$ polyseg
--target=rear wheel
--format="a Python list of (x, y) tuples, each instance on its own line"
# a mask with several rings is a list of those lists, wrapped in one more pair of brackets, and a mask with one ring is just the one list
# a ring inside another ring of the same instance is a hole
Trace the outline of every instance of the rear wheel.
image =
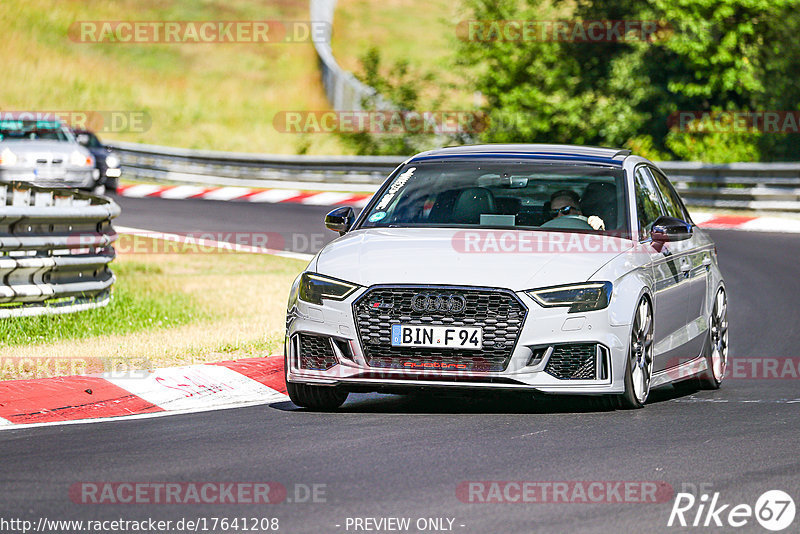
[(344, 403), (348, 396), (348, 392), (329, 386), (319, 386), (287, 382), (287, 391), (289, 396), (293, 403), (299, 406), (314, 410), (329, 411), (337, 409)]
[(719, 289), (716, 295), (710, 321), (710, 326), (706, 352), (707, 369), (698, 376), (698, 385), (704, 389), (719, 389), (726, 371), (728, 359), (728, 333), (727, 300), (725, 289)]
[(639, 302), (634, 317), (624, 380), (625, 386), (625, 392), (616, 398), (619, 407), (629, 409), (637, 409), (643, 407), (649, 395), (653, 365), (653, 333), (654, 329), (652, 307), (648, 298), (644, 296)]

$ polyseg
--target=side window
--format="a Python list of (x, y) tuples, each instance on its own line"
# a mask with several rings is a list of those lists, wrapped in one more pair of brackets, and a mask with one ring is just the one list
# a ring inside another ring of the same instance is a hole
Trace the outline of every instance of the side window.
[(639, 231), (642, 236), (648, 234), (654, 222), (663, 214), (658, 191), (653, 182), (652, 176), (645, 167), (639, 166), (635, 173), (635, 188), (636, 206), (639, 225)]
[(688, 222), (692, 222), (684, 208), (682, 201), (667, 178), (660, 172), (653, 170), (651, 172), (655, 179), (659, 189), (668, 215)]

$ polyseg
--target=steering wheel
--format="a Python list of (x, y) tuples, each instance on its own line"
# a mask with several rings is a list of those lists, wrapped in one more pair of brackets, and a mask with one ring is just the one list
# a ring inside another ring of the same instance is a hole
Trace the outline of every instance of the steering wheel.
[(540, 228), (578, 229), (581, 230), (595, 230), (588, 222), (586, 217), (577, 215), (565, 215), (547, 221), (540, 226)]

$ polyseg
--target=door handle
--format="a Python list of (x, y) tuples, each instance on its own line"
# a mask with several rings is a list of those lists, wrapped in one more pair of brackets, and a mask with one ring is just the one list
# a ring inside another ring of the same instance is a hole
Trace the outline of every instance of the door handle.
[(682, 261), (680, 267), (681, 270), (684, 275), (688, 277), (689, 276), (692, 269), (692, 264), (688, 261)]
[(702, 265), (708, 267), (709, 267), (712, 265), (712, 261), (710, 257), (706, 256), (702, 261)]

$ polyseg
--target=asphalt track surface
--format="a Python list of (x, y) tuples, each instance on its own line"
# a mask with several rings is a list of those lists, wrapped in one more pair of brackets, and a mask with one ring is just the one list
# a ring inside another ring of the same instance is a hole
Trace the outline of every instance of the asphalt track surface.
[(237, 242), (244, 244), (257, 244), (259, 238), (265, 238), (270, 246), (302, 253), (315, 254), (326, 243), (337, 237), (336, 233), (325, 228), (323, 223), (325, 214), (332, 210), (334, 206), (315, 206), (287, 203), (265, 204), (242, 202), (211, 201), (199, 199), (175, 200), (155, 198), (131, 198), (116, 196), (115, 200), (122, 206), (122, 214), (115, 222), (121, 226), (199, 236), (215, 237), (219, 240)]
[[(346, 532), (347, 517), (452, 517), (454, 532), (677, 532), (683, 529), (666, 527), (673, 502), (606, 504), (472, 504), (459, 501), (455, 490), (462, 481), (665, 481), (677, 491), (694, 487), (720, 493), (720, 503), (753, 505), (766, 490), (783, 489), (800, 505), (800, 402), (800, 379), (764, 380), (727, 380), (720, 391), (679, 392), (670, 387), (654, 391), (646, 408), (636, 411), (597, 411), (576, 400), (535, 401), (506, 397), (470, 399), (353, 395), (338, 413), (310, 413), (288, 403), (138, 420), (0, 431), (0, 518), (47, 519), (168, 519), (248, 516), (280, 518), (280, 532)], [(731, 358), (795, 357), (800, 319), (798, 267), (799, 235), (714, 231), (729, 292)], [(287, 502), (271, 505), (88, 505), (72, 503), (67, 493), (71, 484), (84, 481), (174, 482), (179, 481), (277, 481), (287, 487), (291, 501), (297, 485), (325, 484), (325, 502)], [(320, 217), (328, 208), (297, 206), (255, 206), (235, 203), (121, 199), (124, 211), (119, 224), (162, 230), (320, 232)], [(753, 518), (737, 532), (765, 532)], [(722, 532), (734, 531), (728, 527), (687, 530)], [(799, 515), (787, 532), (798, 532)]]

